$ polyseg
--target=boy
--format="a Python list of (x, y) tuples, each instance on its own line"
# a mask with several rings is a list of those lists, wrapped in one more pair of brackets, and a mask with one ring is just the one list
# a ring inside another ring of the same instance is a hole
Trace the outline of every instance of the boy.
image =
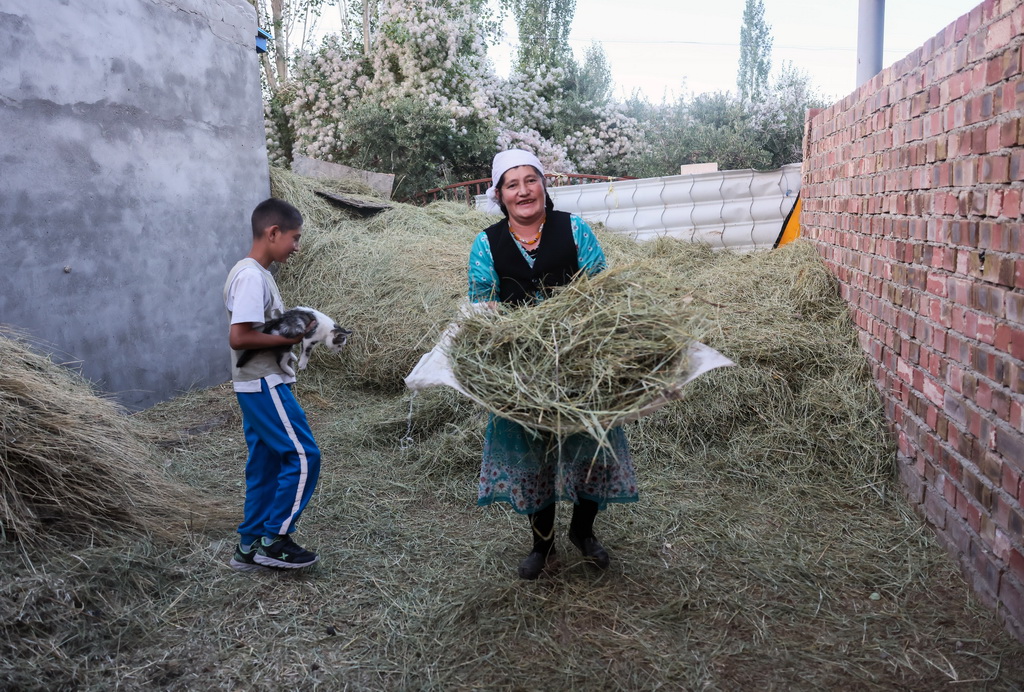
[(245, 473), (246, 485), (243, 520), (238, 529), (240, 542), (229, 565), (240, 572), (271, 568), (294, 569), (306, 567), (318, 561), (318, 555), (295, 544), (289, 537), (315, 488), (320, 470), (320, 453), (303, 410), (290, 391), (295, 378), (282, 372), (273, 351), (261, 351), (240, 369), (235, 365), (244, 349), (263, 349), (297, 344), (303, 336), (292, 338), (260, 332), (259, 326), (283, 313), (284, 306), (274, 278), (268, 270), (273, 262), (285, 263), (299, 248), (303, 218), (298, 209), (283, 200), (271, 198), (260, 203), (252, 213), (252, 247), (249, 254), (231, 269), (224, 287), (224, 300), (230, 322), (229, 343), (232, 353), (232, 382), (242, 412), (243, 428), (249, 452)]

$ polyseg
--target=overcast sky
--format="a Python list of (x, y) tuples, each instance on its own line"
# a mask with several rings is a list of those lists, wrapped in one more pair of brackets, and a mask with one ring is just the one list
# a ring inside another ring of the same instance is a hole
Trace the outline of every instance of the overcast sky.
[[(578, 0), (570, 42), (578, 57), (593, 40), (601, 43), (607, 53), (617, 87), (616, 95), (622, 97), (639, 88), (651, 100), (659, 101), (667, 92), (670, 96), (711, 91), (735, 91), (744, 0)], [(765, 16), (773, 38), (773, 68), (788, 60), (809, 74), (823, 96), (841, 98), (856, 89), (856, 55), (859, 0), (764, 0)], [(982, 0), (887, 0), (884, 21), (883, 68), (897, 61), (976, 6)], [(500, 73), (509, 68), (502, 61), (500, 48), (492, 52)], [(514, 24), (509, 39), (515, 41)]]

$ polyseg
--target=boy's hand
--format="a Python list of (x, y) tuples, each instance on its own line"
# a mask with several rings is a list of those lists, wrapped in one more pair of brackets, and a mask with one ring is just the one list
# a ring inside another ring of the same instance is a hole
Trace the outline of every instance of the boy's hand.
[(302, 338), (311, 335), (316, 329), (318, 324), (316, 319), (313, 319), (309, 324), (306, 331)]

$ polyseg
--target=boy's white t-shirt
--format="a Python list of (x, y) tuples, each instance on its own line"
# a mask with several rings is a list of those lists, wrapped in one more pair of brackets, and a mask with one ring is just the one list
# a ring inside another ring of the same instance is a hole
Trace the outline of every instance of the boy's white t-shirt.
[[(239, 268), (227, 289), (225, 297), (225, 306), (230, 315), (230, 324), (251, 323), (256, 329), (266, 322), (267, 315), (278, 316), (284, 312), (284, 306), (277, 294), (271, 287), (276, 285), (272, 274), (253, 259), (248, 259), (245, 265)], [(233, 381), (233, 391), (238, 392), (249, 393), (261, 391), (261, 379)], [(282, 373), (270, 373), (263, 378), (271, 388), (281, 384), (290, 384), (296, 381), (295, 377)]]

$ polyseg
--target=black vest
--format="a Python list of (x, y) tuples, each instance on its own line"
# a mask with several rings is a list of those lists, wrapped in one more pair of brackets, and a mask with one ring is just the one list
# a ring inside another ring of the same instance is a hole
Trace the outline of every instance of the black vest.
[(534, 302), (535, 293), (539, 290), (546, 294), (549, 289), (569, 283), (579, 270), (577, 250), (572, 231), (570, 216), (567, 212), (548, 211), (533, 268), (530, 267), (509, 231), (508, 218), (485, 229), (499, 280), (499, 300), (504, 303), (519, 305)]

